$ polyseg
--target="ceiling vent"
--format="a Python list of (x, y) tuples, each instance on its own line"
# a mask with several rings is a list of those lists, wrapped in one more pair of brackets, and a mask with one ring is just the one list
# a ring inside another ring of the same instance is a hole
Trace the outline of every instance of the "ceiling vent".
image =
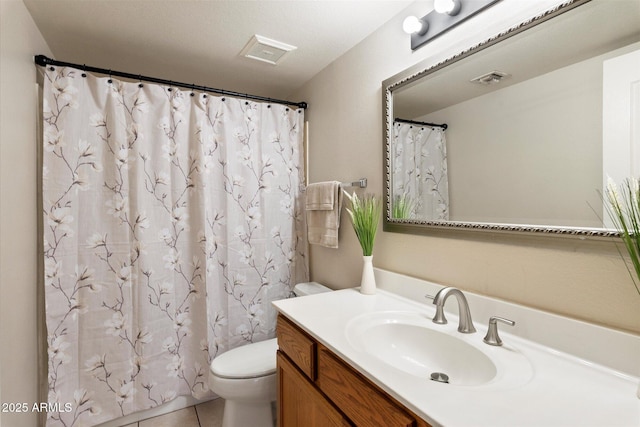
[(470, 80), (473, 83), (484, 85), (490, 85), (500, 83), (503, 79), (511, 77), (510, 74), (494, 70), (494, 71), (485, 74)]
[(254, 35), (240, 53), (241, 56), (275, 65), (285, 57), (287, 53), (296, 49), (297, 47), (258, 35)]

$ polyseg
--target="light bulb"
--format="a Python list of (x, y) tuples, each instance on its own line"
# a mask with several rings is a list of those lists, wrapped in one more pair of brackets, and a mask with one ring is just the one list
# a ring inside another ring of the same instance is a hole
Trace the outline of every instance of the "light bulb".
[(434, 8), (436, 12), (453, 16), (457, 14), (460, 10), (461, 4), (460, 0), (434, 0)]
[(404, 32), (408, 34), (412, 34), (420, 30), (421, 28), (420, 20), (416, 17), (414, 16), (408, 16), (403, 22), (402, 29), (403, 27)]
[(414, 16), (408, 16), (403, 22), (403, 30), (408, 34), (412, 34), (417, 33), (423, 35), (425, 34), (428, 27), (428, 24)]

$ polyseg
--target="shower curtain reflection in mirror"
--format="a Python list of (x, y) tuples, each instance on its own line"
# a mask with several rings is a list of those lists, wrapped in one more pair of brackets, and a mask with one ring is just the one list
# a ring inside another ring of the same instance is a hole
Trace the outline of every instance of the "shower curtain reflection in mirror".
[(449, 205), (446, 146), (445, 130), (441, 127), (424, 125), (399, 121), (394, 121), (391, 152), (392, 170), (392, 217), (396, 219), (437, 220), (449, 220)]
[(275, 312), (269, 302), (290, 296), (294, 283), (308, 280), (303, 210), (301, 206), (303, 110), (179, 90), (161, 85), (132, 83), (98, 77), (67, 67), (47, 67), (44, 78), (43, 195), (45, 290), (48, 354), (49, 426), (93, 425), (163, 404), (182, 394), (204, 399), (210, 395), (207, 384), (209, 362), (218, 354), (248, 342), (259, 341), (275, 336)]

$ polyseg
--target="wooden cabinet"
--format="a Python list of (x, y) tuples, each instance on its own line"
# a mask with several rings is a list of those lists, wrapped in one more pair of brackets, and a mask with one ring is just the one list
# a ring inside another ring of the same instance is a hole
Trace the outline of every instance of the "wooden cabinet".
[(352, 424), (315, 388), (289, 360), (282, 352), (278, 351), (277, 359), (278, 367), (278, 422), (280, 427), (318, 427), (351, 426)]
[(277, 358), (278, 370), (278, 427), (349, 426), (378, 427), (430, 427), (428, 424), (348, 365), (324, 346), (308, 335), (284, 316), (278, 315), (277, 333), (279, 349)]

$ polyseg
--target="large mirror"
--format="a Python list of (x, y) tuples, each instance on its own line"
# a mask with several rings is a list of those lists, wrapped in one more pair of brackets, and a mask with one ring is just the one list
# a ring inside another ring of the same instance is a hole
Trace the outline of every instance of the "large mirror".
[(601, 197), (608, 176), (619, 182), (640, 172), (640, 0), (574, 0), (562, 5), (430, 68), (416, 66), (383, 82), (384, 144), (386, 187), (384, 229), (388, 231), (424, 233), (436, 228), (538, 232), (587, 236), (607, 236), (617, 234), (609, 228)]

